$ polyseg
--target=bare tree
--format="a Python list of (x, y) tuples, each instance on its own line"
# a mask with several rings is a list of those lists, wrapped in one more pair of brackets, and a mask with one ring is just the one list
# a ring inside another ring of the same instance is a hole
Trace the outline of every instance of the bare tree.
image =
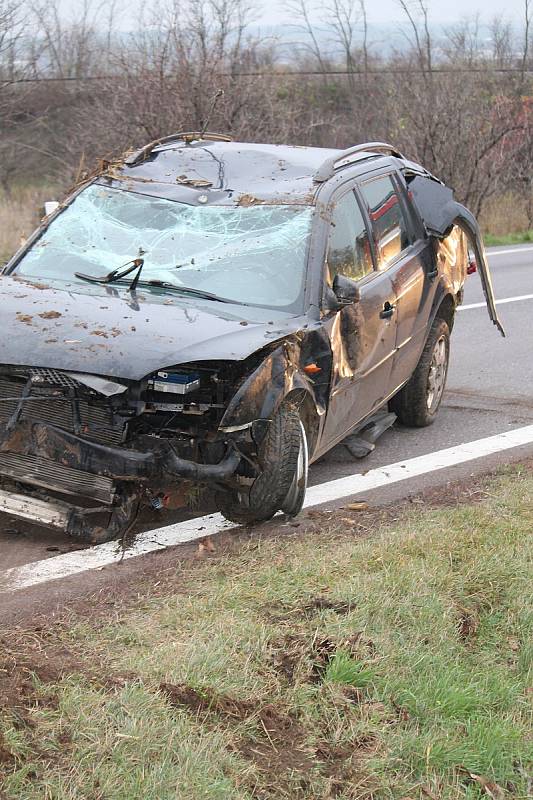
[(29, 20), (36, 32), (32, 41), (32, 59), (33, 69), (36, 76), (49, 76), (57, 78), (86, 78), (96, 71), (105, 73), (109, 68), (109, 55), (111, 51), (116, 5), (115, 0), (83, 0), (73, 19), (65, 18), (64, 12), (59, 0), (29, 0)]
[(432, 70), (432, 41), (429, 26), (429, 9), (423, 0), (398, 0), (399, 5), (407, 17), (411, 30), (413, 38), (414, 48), (417, 58), (419, 67), (424, 75), (430, 74)]
[[(433, 41), (427, 0), (397, 0), (407, 23), (407, 45), (391, 54), (379, 55), (369, 40), (364, 0), (328, 0), (319, 8), (304, 0), (290, 0), (306, 45), (294, 62), (310, 74), (294, 75), (272, 44), (259, 41), (251, 32), (252, 12), (247, 0), (153, 0), (131, 38), (113, 36), (113, 7), (98, 0), (85, 0), (78, 18), (70, 20), (60, 13), (59, 0), (27, 0), (26, 36), (20, 40), (22, 9), (13, 4), (19, 0), (0, 0), (0, 183), (7, 192), (14, 181), (31, 180), (35, 173), (64, 183), (93, 163), (97, 156), (108, 157), (176, 130), (210, 127), (233, 134), (235, 138), (340, 147), (367, 139), (390, 139), (452, 185), (460, 197), (478, 213), (490, 197), (513, 188), (532, 206), (533, 142), (531, 112), (524, 99), (530, 59), (530, 0), (524, 0), (525, 17), (519, 36), (525, 43), (518, 60), (511, 28), (499, 18), (491, 23), (491, 49), (482, 41), (476, 20), (464, 21)], [(61, 79), (37, 84), (15, 84), (15, 79), (28, 76)], [(515, 68), (514, 74), (495, 71), (504, 67)], [(106, 80), (86, 80), (104, 72)]]
[(306, 0), (289, 0), (287, 7), (294, 17), (299, 22), (291, 24), (298, 34), (303, 34), (305, 40), (297, 42), (299, 47), (304, 47), (305, 51), (315, 63), (321, 73), (325, 74), (329, 68), (329, 64), (323, 52), (323, 39), (324, 30), (311, 18), (311, 14), (316, 8), (311, 6)]
[(513, 61), (514, 53), (513, 31), (510, 23), (506, 21), (500, 16), (495, 16), (492, 20), (489, 27), (491, 37), (492, 51), (491, 56), (493, 65), (498, 69), (502, 69), (511, 66)]
[(524, 32), (523, 49), (521, 63), (521, 71), (522, 85), (525, 80), (526, 70), (528, 63), (530, 41), (531, 12), (532, 4), (532, 0), (524, 0)]
[(14, 86), (14, 81), (22, 75), (23, 65), (19, 57), (19, 47), (22, 30), (21, 4), (10, 0), (0, 0), (0, 184), (5, 194), (9, 194), (11, 180), (17, 171), (17, 160), (10, 157), (11, 144), (9, 139), (14, 127), (17, 115), (18, 96)]

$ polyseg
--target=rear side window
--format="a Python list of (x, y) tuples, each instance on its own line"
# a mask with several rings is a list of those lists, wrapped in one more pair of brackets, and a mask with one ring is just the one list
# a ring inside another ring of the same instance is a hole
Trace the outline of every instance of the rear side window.
[(386, 269), (389, 264), (397, 258), (400, 253), (412, 243), (410, 232), (397, 190), (391, 177), (387, 175), (364, 183), (361, 187), (362, 193), (368, 205), (378, 255), (379, 269)]
[(327, 260), (330, 286), (336, 274), (343, 275), (356, 281), (373, 271), (373, 264), (371, 252), (369, 234), (354, 192), (350, 191), (338, 200), (333, 210)]

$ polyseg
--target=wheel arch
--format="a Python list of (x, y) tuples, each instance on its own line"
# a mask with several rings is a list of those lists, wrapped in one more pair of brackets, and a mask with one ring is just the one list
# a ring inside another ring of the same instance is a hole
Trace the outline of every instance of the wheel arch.
[(447, 323), (450, 333), (452, 331), (455, 319), (455, 314), (457, 306), (457, 300), (451, 292), (447, 292), (436, 307), (436, 309), (431, 321), (431, 325), (433, 324), (434, 320), (438, 318), (443, 320)]
[(308, 445), (309, 456), (311, 459), (318, 443), (319, 434), (320, 430), (321, 416), (318, 412), (316, 402), (313, 397), (307, 389), (303, 387), (291, 389), (283, 399), (287, 401), (295, 404), (298, 409), (301, 420), (304, 426)]
[(301, 352), (299, 343), (295, 341), (286, 341), (281, 345), (269, 352), (256, 368), (245, 378), (229, 403), (220, 424), (222, 430), (228, 426), (243, 426), (259, 420), (270, 420), (286, 398), (292, 397), (296, 400), (300, 395), (305, 398), (305, 407), (311, 404), (319, 417), (322, 407), (312, 380), (300, 367)]

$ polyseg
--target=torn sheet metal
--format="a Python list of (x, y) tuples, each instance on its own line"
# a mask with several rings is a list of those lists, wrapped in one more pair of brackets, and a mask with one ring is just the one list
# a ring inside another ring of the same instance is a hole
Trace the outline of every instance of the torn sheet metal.
[(505, 336), (505, 332), (497, 314), (493, 286), (479, 226), (473, 214), (465, 207), (457, 202), (454, 198), (452, 190), (432, 177), (420, 175), (415, 175), (407, 178), (413, 196), (428, 233), (441, 239), (447, 237), (455, 224), (464, 231), (475, 254), (489, 316), (500, 332)]

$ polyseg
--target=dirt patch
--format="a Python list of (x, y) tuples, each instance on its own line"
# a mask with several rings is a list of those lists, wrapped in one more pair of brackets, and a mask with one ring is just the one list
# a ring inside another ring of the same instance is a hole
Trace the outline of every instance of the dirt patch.
[(47, 320), (52, 319), (56, 319), (62, 316), (63, 315), (59, 312), (55, 311), (49, 311), (41, 313), (38, 316), (43, 319)]
[[(323, 683), (329, 665), (337, 653), (341, 652), (359, 662), (367, 662), (376, 657), (376, 649), (374, 643), (363, 635), (363, 631), (357, 631), (346, 638), (336, 640), (330, 637), (309, 639), (308, 634), (290, 632), (272, 644), (269, 665), (288, 685), (292, 685), (298, 680), (309, 683)], [(343, 695), (349, 702), (361, 702), (364, 696), (364, 691), (347, 685), (343, 690)]]
[(33, 318), (32, 315), (20, 313), (21, 312), (17, 312), (16, 317), (18, 319), (16, 320), (28, 325), (32, 325)]
[(374, 782), (364, 770), (364, 759), (377, 750), (376, 738), (371, 735), (363, 735), (353, 740), (337, 745), (333, 745), (325, 741), (319, 744), (315, 755), (320, 764), (321, 771), (328, 779), (328, 787), (325, 794), (325, 798), (334, 798), (340, 795), (357, 800), (371, 800), (375, 797), (374, 793), (375, 787)]
[(201, 689), (196, 689), (185, 684), (160, 683), (159, 689), (165, 696), (171, 705), (177, 707), (183, 707), (196, 714), (203, 713), (215, 713), (225, 717), (242, 720), (246, 718), (252, 714), (257, 705), (249, 701), (240, 700), (227, 695), (220, 694), (208, 686)]
[(219, 693), (210, 687), (194, 688), (186, 684), (179, 684), (161, 683), (159, 689), (165, 696), (170, 704), (175, 707), (182, 707), (196, 714), (216, 714), (224, 718), (242, 721), (256, 717), (264, 727), (268, 734), (294, 727), (296, 723), (294, 719), (285, 712), (276, 708), (274, 704), (259, 705), (257, 701), (239, 699), (226, 694)]
[(311, 672), (309, 677), (311, 682), (318, 683), (322, 683), (324, 679), (327, 669), (338, 649), (336, 644), (331, 638), (323, 638), (313, 642), (311, 647), (310, 654), (312, 662)]
[(78, 665), (74, 665), (70, 659), (65, 660), (63, 672), (53, 660), (49, 663), (39, 658), (31, 658), (26, 655), (16, 654), (11, 650), (7, 650), (0, 656), (0, 710), (13, 713), (18, 721), (27, 725), (32, 725), (26, 712), (37, 706), (56, 708), (58, 703), (57, 695), (37, 690), (35, 679), (44, 684), (57, 682), (64, 673), (79, 671)]
[(494, 477), (494, 472), (489, 475), (483, 476), (477, 480), (466, 486), (460, 482), (448, 484), (444, 487), (436, 487), (426, 490), (422, 493), (407, 496), (407, 499), (411, 504), (438, 508), (441, 507), (454, 507), (458, 505), (467, 503), (472, 504), (479, 503), (485, 500), (490, 495), (486, 490), (488, 479)]
[[(370, 798), (368, 778), (363, 769), (364, 758), (377, 749), (376, 739), (369, 735), (362, 735), (342, 745), (333, 745), (325, 740), (313, 745), (309, 741), (315, 733), (304, 728), (300, 721), (273, 703), (260, 705), (255, 701), (243, 700), (216, 692), (210, 686), (197, 689), (184, 684), (178, 685), (163, 683), (159, 688), (172, 706), (186, 709), (196, 715), (202, 715), (204, 723), (212, 713), (235, 725), (247, 721), (257, 721), (256, 734), (239, 739), (231, 750), (254, 765), (254, 780), (247, 787), (252, 796), (258, 800), (283, 797), (298, 798), (310, 797), (308, 790), (313, 776), (326, 777), (328, 789), (323, 798), (332, 798), (348, 791), (347, 797)], [(316, 644), (316, 651), (326, 662), (336, 648), (330, 640), (323, 640)], [(350, 794), (355, 786), (364, 791), (358, 794)], [(350, 687), (344, 687), (348, 701)]]
[(473, 639), (476, 635), (479, 625), (479, 617), (477, 612), (473, 609), (468, 609), (462, 607), (458, 609), (458, 623), (457, 623), (459, 638), (465, 643)]
[(248, 207), (256, 205), (261, 205), (265, 204), (265, 201), (255, 197), (249, 194), (242, 194), (238, 200), (237, 205), (243, 207)]
[(0, 731), (0, 766), (8, 766), (12, 765), (15, 759), (13, 755), (7, 746), (5, 739), (2, 733)]
[(236, 724), (248, 721), (257, 723), (257, 732), (253, 736), (242, 738), (232, 747), (233, 751), (254, 764), (258, 779), (249, 788), (254, 798), (283, 797), (293, 782), (289, 778), (294, 773), (307, 773), (316, 768), (312, 752), (304, 747), (306, 732), (297, 719), (273, 703), (260, 704), (256, 701), (244, 700), (216, 692), (212, 687), (193, 688), (185, 684), (176, 685), (162, 682), (159, 688), (172, 706), (185, 709), (202, 718), (203, 722), (209, 721), (209, 716), (213, 714), (231, 724)]
[(0, 636), (0, 711), (11, 712), (26, 723), (31, 724), (25, 712), (32, 708), (39, 707), (58, 708), (58, 699), (56, 693), (46, 691), (46, 686), (56, 684), (64, 677), (79, 673), (98, 686), (109, 688), (122, 685), (133, 676), (112, 674), (102, 669), (97, 671), (79, 656), (67, 648), (34, 634), (30, 638), (21, 637), (15, 640)]
[(272, 651), (269, 662), (271, 667), (282, 677), (287, 684), (292, 685), (295, 681), (297, 674), (306, 669), (306, 664), (309, 653), (309, 644), (304, 637), (293, 634), (288, 634), (281, 640), (272, 644)]
[(299, 605), (295, 606), (279, 603), (275, 604), (271, 604), (264, 608), (264, 612), (267, 618), (277, 623), (285, 621), (290, 622), (300, 618), (305, 618), (316, 614), (323, 610), (332, 611), (339, 615), (345, 615), (350, 613), (355, 607), (348, 601), (338, 600), (333, 600), (325, 596), (317, 596)]

